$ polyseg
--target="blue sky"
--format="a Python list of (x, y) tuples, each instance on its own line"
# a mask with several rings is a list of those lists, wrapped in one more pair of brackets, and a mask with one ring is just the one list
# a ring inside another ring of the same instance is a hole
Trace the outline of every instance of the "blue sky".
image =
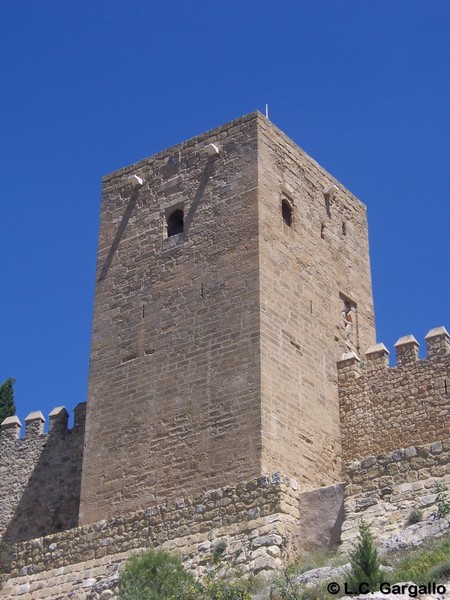
[(101, 176), (232, 119), (269, 104), (271, 120), (368, 205), (372, 269), (378, 338), (392, 350), (399, 336), (414, 333), (424, 350), (424, 336), (431, 327), (450, 324), (449, 230), (450, 212), (450, 3), (446, 0), (315, 0), (257, 1), (175, 0), (167, 2), (136, 0), (0, 0), (0, 251), (2, 288), (0, 298), (0, 380), (15, 376), (18, 414), (22, 421), (30, 410), (42, 410), (46, 418), (52, 407), (64, 404), (70, 411), (86, 397), (101, 182)]

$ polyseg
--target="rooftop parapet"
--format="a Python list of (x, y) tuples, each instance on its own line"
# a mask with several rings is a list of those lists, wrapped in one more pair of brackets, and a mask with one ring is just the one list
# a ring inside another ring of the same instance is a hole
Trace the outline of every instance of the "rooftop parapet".
[(419, 359), (417, 340), (411, 335), (401, 337), (396, 343), (397, 365), (389, 369), (388, 359), (389, 353), (384, 344), (377, 344), (366, 350), (364, 363), (349, 359), (338, 361), (338, 384), (341, 425), (342, 449), (344, 460), (350, 460), (410, 446), (448, 438), (450, 418), (450, 406), (449, 402), (450, 336), (443, 326), (431, 330), (426, 337), (428, 352), (426, 358)]
[(49, 432), (62, 431), (67, 430), (69, 414), (64, 406), (54, 408), (49, 415), (50, 423), (49, 428)]
[(355, 352), (350, 352), (348, 353), (344, 353), (341, 358), (337, 363), (340, 377), (349, 378), (354, 378), (359, 376), (360, 366), (360, 359)]
[(419, 358), (419, 344), (413, 335), (407, 335), (399, 339), (394, 346), (396, 350), (397, 358), (397, 365), (399, 366), (406, 365), (410, 363), (417, 362)]
[(86, 402), (81, 402), (75, 407), (74, 412), (74, 425), (73, 427), (74, 431), (80, 430), (84, 431), (86, 416)]

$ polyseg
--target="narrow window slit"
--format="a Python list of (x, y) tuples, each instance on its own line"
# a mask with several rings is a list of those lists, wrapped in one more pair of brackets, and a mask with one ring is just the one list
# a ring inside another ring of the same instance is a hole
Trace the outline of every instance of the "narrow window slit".
[(282, 200), (282, 204), (281, 208), (282, 212), (282, 216), (284, 223), (290, 227), (292, 227), (292, 207), (290, 203), (289, 203), (287, 199), (283, 198)]

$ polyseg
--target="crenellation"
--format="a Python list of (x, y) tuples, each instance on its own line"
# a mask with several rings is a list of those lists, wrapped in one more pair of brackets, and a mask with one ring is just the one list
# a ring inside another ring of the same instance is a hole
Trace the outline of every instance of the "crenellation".
[(379, 343), (372, 346), (365, 352), (367, 370), (378, 370), (387, 369), (389, 366), (389, 352), (386, 347), (383, 343)]
[(74, 418), (73, 431), (84, 432), (85, 428), (86, 416), (86, 406), (87, 408), (86, 402), (79, 402), (74, 409)]
[(427, 357), (431, 359), (435, 357), (443, 357), (450, 354), (450, 335), (444, 327), (438, 327), (430, 330), (425, 337), (427, 345)]
[(49, 433), (62, 432), (68, 430), (68, 424), (69, 414), (64, 406), (59, 406), (61, 407), (56, 407), (50, 412), (49, 417), (50, 424), (49, 425)]
[(338, 377), (338, 381), (344, 383), (348, 385), (348, 381), (354, 379), (359, 378), (361, 374), (361, 363), (360, 359), (355, 352), (352, 352), (343, 354), (341, 358), (337, 361)]
[(75, 410), (75, 422), (73, 430), (67, 429), (68, 413), (64, 407), (58, 407), (52, 410), (49, 416), (50, 424), (49, 431), (46, 435), (43, 430), (45, 419), (40, 411), (31, 412), (25, 419), (25, 435), (19, 438), (21, 425), (17, 416), (7, 418), (3, 422), (0, 437), (0, 464), (7, 468), (0, 468), (0, 540), (5, 541), (29, 539), (36, 536), (74, 526), (78, 523), (82, 459), (83, 451), (85, 403), (80, 403)]
[(29, 413), (25, 419), (25, 437), (32, 437), (39, 436), (44, 434), (44, 427), (45, 419), (41, 411), (36, 411)]
[(22, 425), (18, 417), (16, 416), (12, 416), (2, 420), (1, 427), (0, 444), (4, 444), (10, 442), (19, 438)]
[(419, 361), (419, 344), (415, 338), (411, 334), (406, 336), (402, 337), (396, 342), (394, 346), (396, 350), (397, 361), (397, 365), (400, 366), (408, 365), (409, 363), (413, 363)]
[(450, 407), (448, 391), (450, 386), (450, 356), (449, 335), (443, 326), (431, 330), (426, 337), (428, 351), (426, 359), (419, 359), (417, 340), (411, 335), (400, 338), (395, 345), (398, 365), (389, 368), (388, 357), (389, 353), (384, 344), (377, 344), (369, 348), (365, 355), (366, 361), (362, 364), (353, 356), (338, 362), (338, 373), (343, 456), (345, 460), (366, 456), (368, 452), (379, 453), (384, 450), (393, 450), (404, 445), (431, 442), (447, 435), (450, 428)]

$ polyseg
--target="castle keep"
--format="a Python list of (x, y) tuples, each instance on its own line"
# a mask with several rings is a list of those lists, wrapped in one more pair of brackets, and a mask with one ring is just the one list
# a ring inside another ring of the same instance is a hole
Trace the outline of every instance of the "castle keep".
[[(339, 417), (336, 362), (350, 345), (366, 348), (375, 342), (365, 207), (343, 188), (323, 194), (335, 181), (263, 117), (256, 113), (104, 178), (88, 404), (80, 512), (83, 524), (178, 497), (224, 486), (280, 470), (296, 478), (306, 490), (341, 481)], [(177, 210), (183, 220), (182, 232), (168, 236), (168, 223)], [(133, 188), (129, 178), (134, 175), (142, 179), (143, 185)], [(348, 304), (354, 315), (352, 324), (344, 313)], [(213, 143), (220, 152), (210, 155), (206, 149)]]
[[(22, 439), (17, 416), (5, 419), (0, 436), (0, 533), (4, 542), (11, 544), (9, 598), (26, 588), (23, 598), (99, 597), (108, 569), (118, 565), (134, 550), (152, 545), (178, 551), (200, 573), (217, 539), (226, 541), (229, 561), (255, 571), (277, 568), (304, 546), (334, 543), (352, 539), (362, 512), (385, 533), (398, 527), (408, 507), (429, 496), (434, 476), (450, 480), (450, 337), (442, 326), (427, 334), (427, 359), (418, 359), (418, 341), (407, 335), (396, 343), (397, 367), (388, 367), (388, 350), (376, 340), (370, 272), (366, 210), (363, 204), (261, 114), (252, 113), (105, 177), (103, 183), (88, 401), (78, 406), (73, 430), (67, 430), (67, 412), (61, 406), (51, 412), (49, 434), (43, 434), (43, 414), (30, 413)], [(381, 485), (384, 476), (393, 478), (389, 486)]]

